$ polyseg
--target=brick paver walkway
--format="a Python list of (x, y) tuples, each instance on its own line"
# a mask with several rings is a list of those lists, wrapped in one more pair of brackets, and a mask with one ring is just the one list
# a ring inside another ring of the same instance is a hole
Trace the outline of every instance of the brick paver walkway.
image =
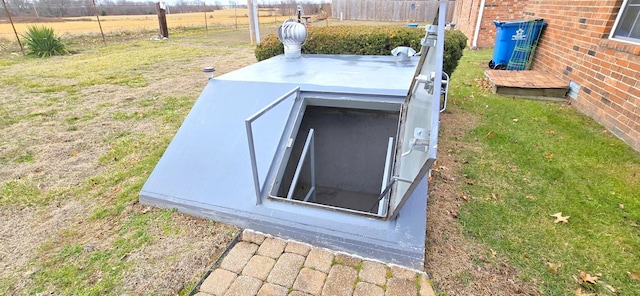
[(284, 296), (307, 296), (311, 295), (334, 296), (344, 295), (349, 296), (431, 296), (435, 294), (430, 281), (425, 273), (396, 266), (359, 258), (318, 248), (297, 242), (284, 240), (245, 230), (237, 244), (232, 248), (219, 265), (205, 280), (200, 287), (197, 296), (229, 296), (233, 295)]

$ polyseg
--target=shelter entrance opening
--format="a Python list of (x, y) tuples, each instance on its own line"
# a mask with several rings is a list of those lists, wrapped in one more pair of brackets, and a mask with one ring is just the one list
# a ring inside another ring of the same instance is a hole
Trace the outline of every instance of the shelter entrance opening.
[(326, 208), (382, 217), (387, 213), (389, 191), (388, 187), (400, 117), (400, 104), (386, 104), (350, 101), (347, 108), (333, 100), (325, 100), (317, 98), (304, 98), (301, 104), (299, 115), (295, 122), (293, 131), (287, 140), (287, 147), (282, 160), (278, 165), (275, 179), (269, 195), (272, 198)]

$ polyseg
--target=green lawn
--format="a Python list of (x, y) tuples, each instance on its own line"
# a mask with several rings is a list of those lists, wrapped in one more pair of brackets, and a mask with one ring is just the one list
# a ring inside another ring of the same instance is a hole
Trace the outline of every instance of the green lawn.
[(0, 255), (0, 295), (60, 294), (64, 295), (185, 294), (193, 287), (211, 263), (233, 237), (238, 228), (181, 214), (174, 210), (162, 210), (138, 204), (138, 193), (207, 81), (202, 72), (203, 66), (216, 66), (218, 73), (225, 73), (255, 62), (252, 46), (246, 43), (237, 31), (174, 30), (171, 40), (151, 41), (154, 32), (131, 32), (118, 36), (110, 36), (106, 46), (99, 37), (82, 36), (68, 39), (71, 54), (43, 59), (0, 51), (0, 151), (0, 206), (2, 245)]
[[(100, 38), (81, 37), (70, 40), (72, 55), (45, 59), (17, 56), (0, 51), (0, 203), (2, 245), (4, 269), (0, 268), (0, 295), (45, 293), (94, 295), (155, 293), (160, 294), (187, 293), (237, 228), (191, 218), (173, 211), (147, 208), (137, 203), (138, 193), (206, 82), (201, 67), (214, 65), (221, 74), (255, 62), (253, 48), (247, 44), (248, 35), (243, 31), (204, 32), (200, 30), (176, 31), (168, 42), (150, 41), (145, 32), (110, 37), (105, 47)], [(490, 60), (491, 50), (467, 51), (452, 77), (449, 110), (480, 118), (462, 140), (474, 149), (458, 151), (466, 160), (462, 170), (469, 184), (462, 188), (470, 198), (460, 211), (459, 219), (465, 233), (519, 269), (523, 281), (535, 281), (544, 295), (573, 295), (576, 289), (604, 295), (640, 295), (640, 281), (629, 275), (640, 273), (640, 155), (570, 105), (517, 99), (494, 95), (477, 85), (483, 77), (481, 65)], [(581, 282), (580, 272), (599, 277), (595, 284)], [(553, 222), (557, 212), (570, 217), (567, 224)], [(550, 264), (558, 264), (557, 272), (550, 272)]]
[[(523, 281), (536, 280), (542, 293), (546, 295), (572, 295), (579, 287), (585, 292), (607, 295), (640, 295), (640, 282), (628, 273), (640, 273), (640, 154), (612, 135), (603, 127), (567, 104), (518, 99), (495, 95), (480, 87), (478, 81), (484, 77), (482, 65), (491, 58), (492, 50), (467, 51), (453, 77), (450, 96), (452, 106), (456, 111), (480, 117), (478, 124), (462, 140), (478, 149), (461, 151), (467, 160), (462, 173), (468, 179), (464, 189), (471, 197), (461, 210), (460, 219), (464, 232), (494, 250), (521, 271)], [(556, 223), (551, 215), (559, 212), (570, 217), (567, 223)], [(599, 278), (595, 284), (582, 282), (581, 271)], [(551, 268), (549, 264), (558, 264), (557, 272)]]

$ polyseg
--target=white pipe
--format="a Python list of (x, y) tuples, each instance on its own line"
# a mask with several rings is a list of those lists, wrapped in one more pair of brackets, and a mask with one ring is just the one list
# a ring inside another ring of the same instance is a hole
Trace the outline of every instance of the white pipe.
[(485, 0), (481, 0), (479, 10), (478, 16), (475, 28), (472, 44), (472, 49), (477, 49), (477, 42), (479, 33), (484, 10)]

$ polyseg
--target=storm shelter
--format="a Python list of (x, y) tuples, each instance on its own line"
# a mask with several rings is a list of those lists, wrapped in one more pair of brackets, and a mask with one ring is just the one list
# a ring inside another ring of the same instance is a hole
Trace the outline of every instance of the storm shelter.
[[(399, 59), (395, 56), (305, 55), (293, 60), (280, 55), (210, 80), (140, 192), (140, 203), (166, 208), (176, 208), (182, 212), (282, 237), (418, 269), (423, 269), (426, 225), (427, 174), (436, 157), (440, 104), (444, 26), (430, 26), (422, 43), (421, 55)], [(440, 13), (438, 21), (444, 25), (444, 13)]]

